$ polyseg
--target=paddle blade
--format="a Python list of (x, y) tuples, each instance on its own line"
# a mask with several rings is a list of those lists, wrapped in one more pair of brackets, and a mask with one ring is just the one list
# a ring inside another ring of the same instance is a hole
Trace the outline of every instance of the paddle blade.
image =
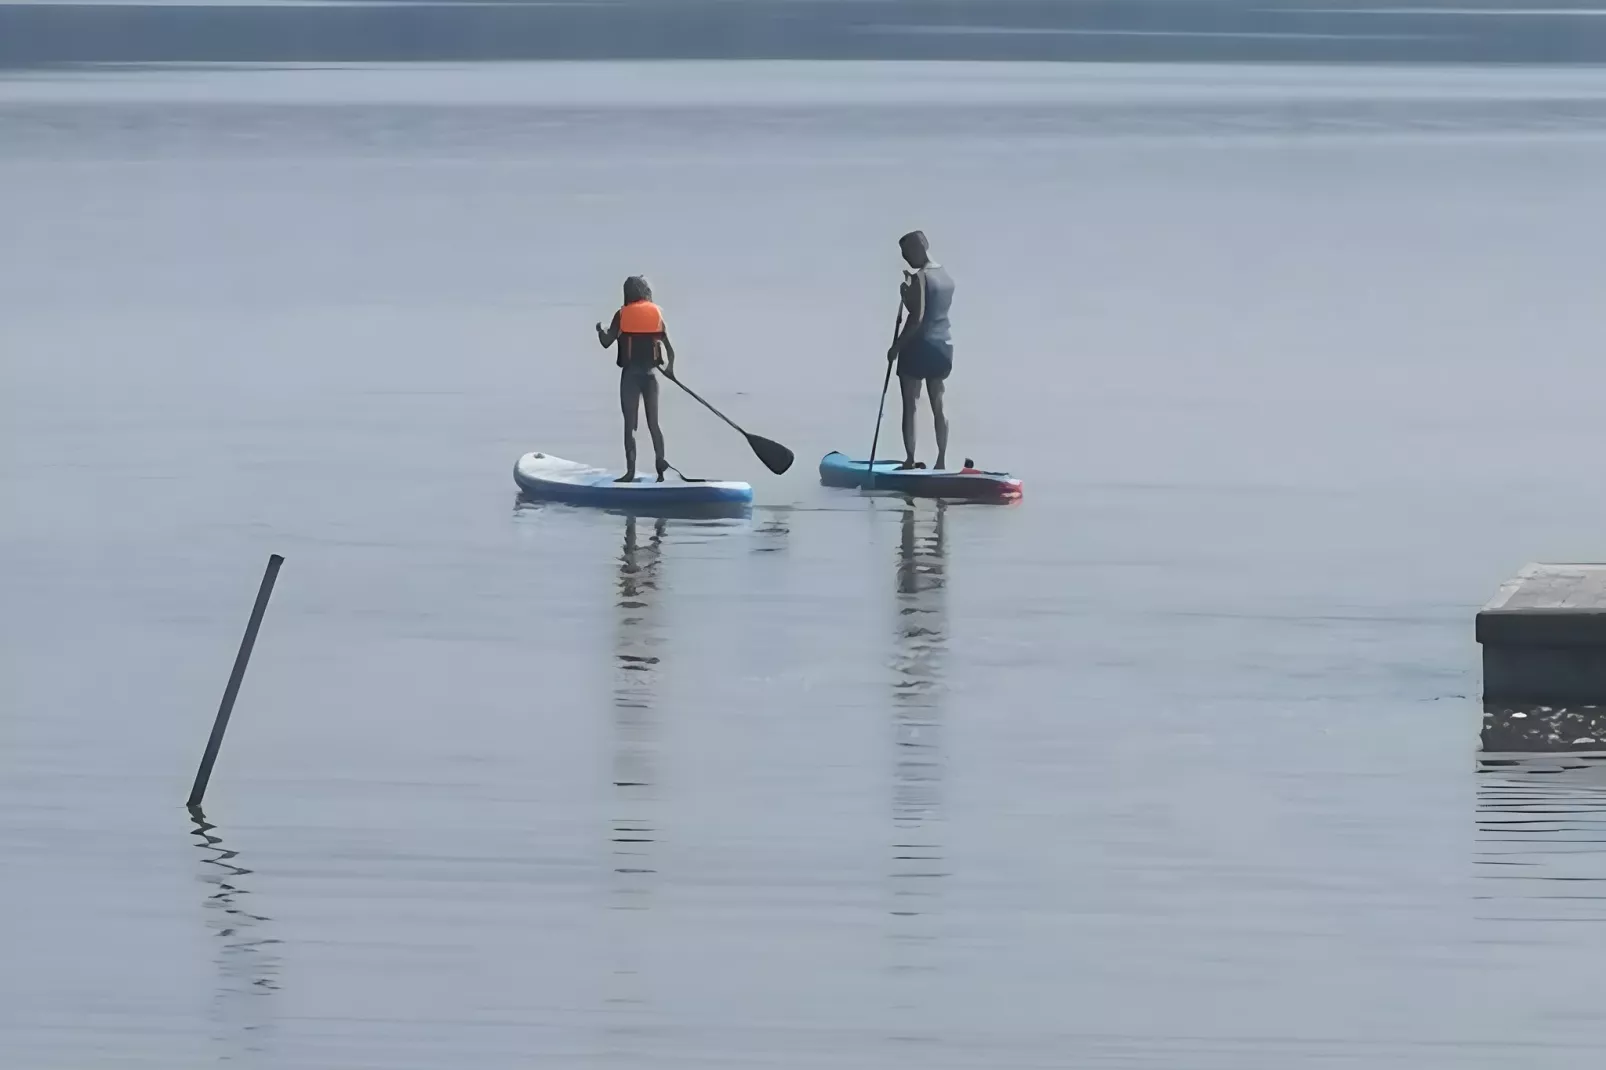
[(793, 465), (794, 455), (790, 449), (774, 441), (752, 434), (746, 434), (747, 441), (760, 461), (772, 472), (779, 475), (784, 473)]

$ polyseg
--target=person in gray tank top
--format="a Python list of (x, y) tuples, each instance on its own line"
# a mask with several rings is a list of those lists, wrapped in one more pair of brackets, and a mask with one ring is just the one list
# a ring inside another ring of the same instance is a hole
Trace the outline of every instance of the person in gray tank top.
[(918, 229), (903, 236), (898, 243), (904, 259), (914, 271), (906, 273), (901, 292), (907, 316), (888, 353), (888, 362), (896, 361), (902, 401), (902, 433), (906, 454), (902, 469), (916, 468), (916, 414), (923, 384), (930, 399), (937, 447), (935, 469), (945, 469), (950, 427), (944, 409), (945, 382), (952, 369), (953, 353), (949, 317), (955, 284), (945, 269), (931, 258), (928, 239)]

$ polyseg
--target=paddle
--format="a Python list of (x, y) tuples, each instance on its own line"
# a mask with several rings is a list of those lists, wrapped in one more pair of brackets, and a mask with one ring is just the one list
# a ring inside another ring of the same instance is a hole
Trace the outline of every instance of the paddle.
[[(867, 487), (873, 487), (875, 454), (878, 447), (879, 431), (884, 414), (885, 401), (889, 387), (895, 361), (888, 360), (881, 393), (872, 445), (867, 464)], [(901, 331), (904, 312), (904, 306), (900, 298), (893, 337), (894, 345)]]
[(743, 436), (759, 460), (774, 474), (784, 474), (794, 462), (794, 453), (783, 445), (763, 437), (748, 433), (674, 376), (665, 371), (665, 376), (686, 392), (716, 416)]

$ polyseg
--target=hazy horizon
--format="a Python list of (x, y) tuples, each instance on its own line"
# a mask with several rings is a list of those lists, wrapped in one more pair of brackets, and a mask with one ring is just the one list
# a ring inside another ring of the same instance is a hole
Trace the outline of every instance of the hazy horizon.
[(0, 4), (0, 67), (103, 62), (331, 62), (524, 59), (973, 59), (978, 60), (1606, 64), (1606, 11), (1597, 0), (1494, 5), (1436, 0), (1398, 4), (1312, 0), (864, 0), (522, 0), (165, 0), (16, 0)]

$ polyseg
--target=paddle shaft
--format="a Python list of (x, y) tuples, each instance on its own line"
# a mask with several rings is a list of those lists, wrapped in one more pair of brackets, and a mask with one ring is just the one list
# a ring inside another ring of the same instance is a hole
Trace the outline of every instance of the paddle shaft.
[[(884, 415), (885, 402), (895, 361), (888, 359), (885, 373), (871, 449), (867, 463), (867, 482), (873, 484), (875, 457), (879, 439), (879, 431)], [(893, 344), (895, 344), (902, 329), (904, 306), (900, 297), (893, 337)]]

